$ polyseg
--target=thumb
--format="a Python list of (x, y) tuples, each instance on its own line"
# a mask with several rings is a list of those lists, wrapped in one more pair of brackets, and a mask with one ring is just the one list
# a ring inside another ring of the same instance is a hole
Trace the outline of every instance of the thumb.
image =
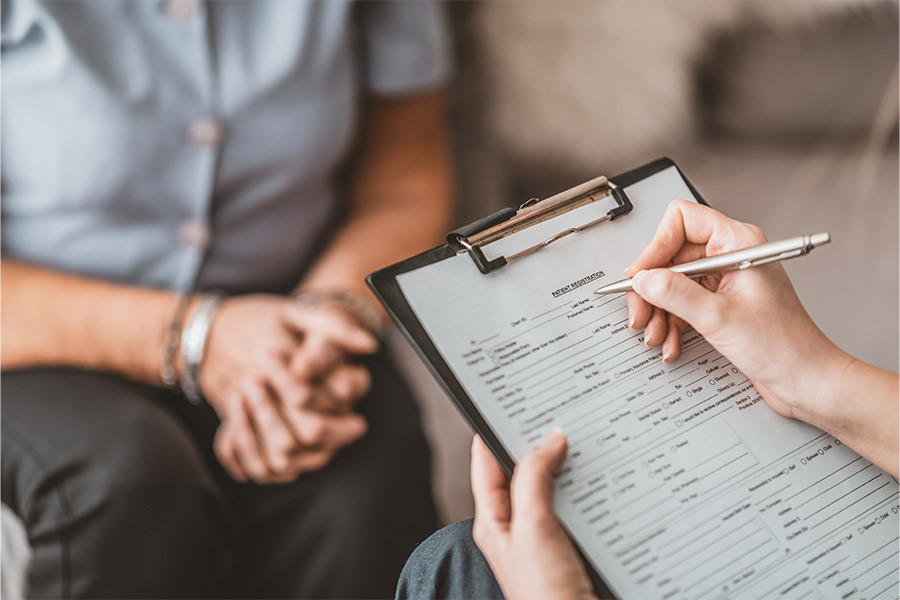
[(513, 519), (534, 520), (553, 512), (553, 497), (556, 476), (563, 464), (567, 455), (568, 443), (564, 433), (555, 429), (548, 437), (544, 444), (530, 455), (521, 460), (515, 469), (511, 486)]
[(693, 281), (685, 275), (660, 268), (638, 272), (633, 278), (633, 289), (649, 303), (679, 317), (690, 324), (699, 332), (704, 335), (712, 331), (719, 319), (722, 301), (721, 297)]

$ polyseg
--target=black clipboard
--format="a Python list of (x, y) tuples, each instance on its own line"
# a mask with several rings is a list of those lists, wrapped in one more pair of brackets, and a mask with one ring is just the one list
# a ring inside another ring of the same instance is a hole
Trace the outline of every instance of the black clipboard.
[[(487, 276), (493, 271), (501, 268), (510, 260), (521, 258), (562, 237), (607, 220), (612, 221), (632, 210), (631, 202), (624, 190), (635, 183), (669, 168), (675, 167), (696, 200), (704, 205), (708, 204), (671, 158), (664, 157), (611, 178), (600, 177), (545, 200), (531, 199), (517, 209), (507, 208), (448, 233), (448, 243), (373, 273), (367, 277), (367, 283), (396, 325), (469, 423), (490, 449), (507, 475), (511, 475), (515, 464), (436, 347), (404, 295), (397, 281), (397, 276), (455, 256), (462, 252), (468, 252), (477, 268)], [(515, 255), (489, 260), (480, 252), (478, 242), (495, 239), (500, 230), (513, 231), (528, 227), (536, 208), (547, 202), (551, 212), (561, 205), (576, 207), (591, 199), (591, 195), (605, 191), (607, 196), (613, 196), (618, 204), (605, 218), (557, 234), (537, 245)], [(602, 599), (615, 597), (602, 577), (586, 559), (576, 543), (597, 592)]]

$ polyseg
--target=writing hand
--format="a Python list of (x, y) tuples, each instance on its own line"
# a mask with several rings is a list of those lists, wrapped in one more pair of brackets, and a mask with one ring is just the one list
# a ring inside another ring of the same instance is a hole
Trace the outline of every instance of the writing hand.
[(749, 377), (771, 407), (784, 416), (797, 417), (795, 410), (805, 397), (814, 396), (819, 385), (828, 380), (827, 374), (842, 371), (852, 359), (833, 344), (818, 328), (804, 309), (781, 265), (776, 263), (742, 271), (733, 271), (704, 277), (699, 283), (665, 269), (658, 268), (732, 251), (766, 242), (766, 237), (758, 227), (733, 220), (708, 207), (678, 199), (670, 204), (652, 241), (627, 271), (634, 279), (635, 292), (627, 293), (634, 328), (645, 328), (645, 342), (652, 347), (662, 345), (665, 360), (674, 361), (680, 356), (680, 335), (687, 321)]

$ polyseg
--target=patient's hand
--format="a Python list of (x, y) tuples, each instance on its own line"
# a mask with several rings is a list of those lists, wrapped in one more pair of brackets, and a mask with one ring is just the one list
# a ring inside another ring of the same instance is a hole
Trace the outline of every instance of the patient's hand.
[(290, 299), (276, 296), (255, 295), (233, 298), (224, 302), (212, 325), (207, 353), (200, 374), (201, 387), (222, 421), (215, 440), (215, 452), (226, 470), (238, 480), (251, 480), (260, 483), (292, 481), (300, 474), (323, 467), (340, 448), (360, 438), (367, 431), (364, 419), (352, 410), (355, 402), (369, 388), (369, 374), (363, 367), (349, 364), (348, 360), (357, 354), (370, 353), (378, 349), (376, 340), (336, 307), (305, 307)]
[(634, 328), (644, 328), (648, 346), (662, 345), (665, 361), (675, 361), (681, 353), (680, 335), (686, 321), (747, 375), (771, 407), (784, 416), (798, 417), (797, 408), (829, 380), (832, 374), (842, 372), (852, 359), (825, 337), (804, 309), (781, 265), (776, 263), (740, 271), (732, 271), (703, 278), (699, 283), (659, 267), (668, 266), (764, 243), (766, 239), (760, 228), (730, 219), (708, 207), (678, 199), (670, 205), (653, 239), (626, 273), (633, 276), (636, 293), (630, 291), (628, 301)]

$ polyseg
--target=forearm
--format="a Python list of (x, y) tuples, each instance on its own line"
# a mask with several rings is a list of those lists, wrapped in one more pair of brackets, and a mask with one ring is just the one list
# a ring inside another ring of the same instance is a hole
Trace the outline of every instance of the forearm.
[(2, 263), (2, 337), (0, 366), (3, 370), (39, 366), (60, 365), (117, 372), (134, 379), (152, 382), (158, 381), (165, 324), (174, 303), (174, 293), (120, 285), (79, 277), (5, 259)]
[(452, 179), (447, 137), (443, 119), (443, 102), (440, 94), (428, 94), (412, 98), (374, 101), (370, 105), (349, 192), (349, 212), (332, 241), (300, 285), (301, 289), (342, 289), (368, 294), (363, 278), (373, 271), (437, 245), (447, 230), (452, 209)]
[(816, 393), (806, 398), (796, 416), (831, 434), (875, 464), (895, 476), (900, 476), (900, 377), (895, 373), (877, 368), (843, 353), (828, 365), (827, 371), (820, 374)]
[[(371, 272), (425, 250), (438, 244), (447, 227), (449, 210), (445, 208), (437, 209), (432, 205), (415, 206), (412, 202), (393, 205), (385, 205), (358, 215), (351, 215), (338, 232), (332, 242), (300, 285), (300, 289), (339, 289), (368, 294), (364, 279)], [(424, 193), (447, 193), (433, 188)]]

